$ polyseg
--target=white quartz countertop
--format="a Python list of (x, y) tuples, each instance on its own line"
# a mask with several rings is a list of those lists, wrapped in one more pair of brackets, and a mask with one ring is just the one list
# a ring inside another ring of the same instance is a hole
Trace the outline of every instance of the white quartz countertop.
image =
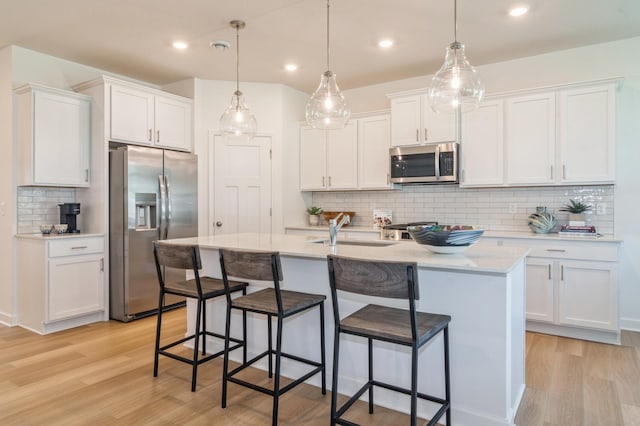
[(104, 237), (104, 234), (92, 233), (68, 233), (62, 234), (52, 233), (48, 234), (34, 233), (29, 234), (16, 234), (16, 238), (23, 239), (51, 240), (58, 239), (84, 238), (89, 237)]
[(278, 251), (283, 256), (323, 259), (329, 254), (333, 253), (338, 255), (375, 260), (416, 262), (419, 267), (427, 268), (486, 273), (495, 273), (504, 274), (509, 272), (525, 258), (529, 251), (527, 247), (488, 247), (480, 245), (473, 246), (463, 253), (455, 254), (435, 254), (413, 242), (396, 242), (392, 245), (382, 246), (375, 246), (339, 245), (333, 248), (326, 243), (316, 243), (320, 239), (302, 235), (268, 234), (247, 233), (245, 234), (229, 234), (217, 236), (209, 236), (168, 240), (170, 242), (184, 244), (197, 244), (203, 249), (233, 248)]

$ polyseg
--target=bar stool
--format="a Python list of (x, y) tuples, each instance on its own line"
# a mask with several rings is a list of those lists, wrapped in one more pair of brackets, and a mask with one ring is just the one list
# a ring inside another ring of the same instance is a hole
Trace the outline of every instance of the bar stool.
[[(321, 372), (322, 394), (326, 394), (325, 348), (324, 329), (324, 301), (327, 296), (283, 290), (280, 289), (280, 283), (283, 279), (280, 257), (278, 252), (258, 251), (248, 251), (221, 249), (219, 252), (224, 284), (227, 288), (227, 300), (226, 335), (222, 390), (222, 408), (226, 408), (227, 382), (235, 383), (263, 393), (273, 397), (272, 425), (277, 425), (279, 397), (286, 392), (316, 374)], [(250, 312), (267, 315), (268, 349), (248, 361), (244, 360), (243, 364), (229, 372), (229, 352), (235, 348), (230, 347), (229, 328), (232, 309), (242, 310), (243, 313)], [(282, 332), (284, 319), (315, 307), (319, 307), (320, 319), (320, 362), (282, 352)], [(273, 389), (259, 386), (234, 376), (253, 364), (268, 355), (268, 377), (273, 379)], [(312, 366), (312, 370), (285, 386), (280, 387), (281, 356)], [(231, 281), (229, 277), (246, 280), (267, 281), (273, 282), (273, 288), (266, 288), (234, 299), (230, 298)], [(272, 317), (277, 318), (276, 347), (274, 351), (272, 344)], [(272, 370), (273, 356), (275, 354), (275, 378)]]
[[(331, 424), (354, 425), (340, 417), (368, 390), (369, 396), (369, 413), (373, 414), (373, 387), (377, 386), (411, 396), (411, 426), (415, 425), (417, 418), (417, 398), (428, 400), (442, 405), (427, 425), (435, 425), (446, 411), (446, 425), (451, 425), (448, 331), (448, 325), (451, 320), (451, 316), (419, 312), (415, 308), (415, 300), (419, 299), (417, 269), (417, 263), (371, 261), (328, 255), (328, 265), (335, 325), (331, 413)], [(337, 408), (340, 333), (365, 337), (368, 341), (368, 381), (341, 408)], [(407, 389), (373, 379), (373, 340), (379, 340), (412, 347), (411, 368), (411, 388)], [(444, 365), (445, 395), (444, 399), (418, 392), (418, 350), (437, 335), (442, 331), (444, 339)], [(352, 293), (396, 299), (407, 299), (409, 303), (409, 310), (369, 304), (344, 318), (340, 318), (337, 290)]]
[[(199, 272), (201, 265), (200, 253), (198, 245), (178, 245), (153, 241), (153, 249), (159, 283), (160, 287), (157, 320), (154, 360), (154, 378), (158, 375), (159, 354), (192, 365), (192, 375), (191, 392), (196, 390), (197, 366), (223, 354), (224, 350), (211, 354), (206, 355), (206, 335), (221, 339), (226, 339), (223, 335), (206, 330), (206, 301), (213, 298), (240, 291), (245, 295), (248, 284), (244, 282), (230, 282), (226, 283), (227, 291), (222, 280), (208, 277), (200, 277)], [(160, 346), (161, 326), (164, 307), (164, 298), (165, 294), (170, 294), (197, 299), (197, 311), (194, 333), (176, 341)], [(194, 279), (183, 279), (175, 282), (165, 280), (165, 268), (173, 268), (193, 271)], [(193, 338), (194, 343), (193, 358), (188, 358), (168, 350)], [(243, 325), (243, 339), (229, 338), (234, 344), (233, 349), (244, 347), (244, 340), (246, 336), (246, 316)], [(200, 338), (202, 338), (202, 357), (199, 358), (199, 348)], [(246, 348), (245, 348), (244, 356), (246, 360)]]

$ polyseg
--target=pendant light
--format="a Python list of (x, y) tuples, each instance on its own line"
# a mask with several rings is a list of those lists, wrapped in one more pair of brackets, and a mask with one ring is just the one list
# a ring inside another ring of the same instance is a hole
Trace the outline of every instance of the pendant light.
[(321, 129), (339, 129), (345, 127), (350, 117), (350, 110), (343, 94), (338, 87), (336, 80), (336, 76), (330, 69), (330, 7), (329, 0), (327, 0), (327, 47), (326, 54), (327, 70), (322, 74), (320, 84), (307, 103), (305, 111), (305, 116), (308, 124), (314, 128)]
[(478, 76), (476, 71), (466, 58), (464, 45), (457, 41), (457, 0), (454, 0), (454, 41), (447, 47), (444, 64), (432, 79), (428, 94), (429, 104), (434, 111), (441, 113), (456, 113), (457, 111), (466, 112), (477, 108), (484, 94), (484, 87)]
[(252, 140), (257, 131), (257, 123), (255, 117), (250, 111), (245, 103), (243, 95), (239, 88), (239, 30), (245, 27), (245, 22), (240, 20), (234, 20), (230, 22), (230, 26), (236, 29), (236, 90), (233, 95), (229, 106), (222, 115), (220, 119), (220, 130), (223, 135), (234, 136), (245, 136)]

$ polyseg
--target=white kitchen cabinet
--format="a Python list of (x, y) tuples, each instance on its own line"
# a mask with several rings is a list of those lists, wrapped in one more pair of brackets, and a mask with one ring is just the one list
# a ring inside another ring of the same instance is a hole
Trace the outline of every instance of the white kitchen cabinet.
[(617, 264), (619, 243), (615, 242), (580, 240), (555, 240), (548, 238), (513, 239), (509, 238), (483, 238), (483, 240), (506, 246), (528, 246), (531, 250), (527, 258), (526, 293), (526, 317), (528, 330), (577, 338), (613, 343), (617, 343), (619, 338), (618, 308)]
[(390, 162), (389, 158), (390, 138), (390, 118), (388, 114), (383, 115), (359, 118), (357, 121), (358, 129), (358, 188), (363, 189), (387, 189), (392, 187), (390, 180)]
[(476, 110), (464, 114), (462, 121), (460, 151), (459, 155), (461, 159), (460, 186), (501, 186), (504, 181), (504, 173), (503, 114), (503, 100), (484, 100)]
[(300, 190), (334, 190), (357, 189), (358, 167), (358, 131), (357, 122), (351, 120), (344, 129), (332, 130), (320, 130), (305, 126), (301, 127), (300, 134)]
[(567, 184), (614, 183), (615, 179), (615, 103), (616, 87), (615, 83), (604, 84), (558, 91), (558, 133), (561, 170), (559, 177), (560, 183)]
[(505, 165), (506, 171), (505, 182), (509, 185), (536, 184), (552, 184), (555, 180), (556, 169), (555, 164), (556, 153), (555, 120), (555, 94), (551, 92), (505, 98), (504, 122), (505, 130)]
[(153, 146), (188, 151), (192, 150), (191, 131), (191, 101), (187, 99), (161, 92), (120, 84), (110, 84), (110, 140), (119, 142)]
[(85, 187), (90, 185), (90, 117), (91, 99), (87, 96), (77, 93), (31, 84), (15, 89), (16, 96), (18, 155), (18, 185)]
[(456, 141), (456, 114), (438, 114), (429, 107), (427, 95), (423, 93), (413, 94), (401, 94), (391, 95), (391, 146), (398, 146), (417, 145), (426, 143), (447, 142)]
[(37, 235), (17, 237), (17, 286), (18, 324), (37, 333), (45, 334), (89, 323), (108, 319), (108, 311), (106, 306), (104, 260), (104, 236), (81, 236), (44, 237)]

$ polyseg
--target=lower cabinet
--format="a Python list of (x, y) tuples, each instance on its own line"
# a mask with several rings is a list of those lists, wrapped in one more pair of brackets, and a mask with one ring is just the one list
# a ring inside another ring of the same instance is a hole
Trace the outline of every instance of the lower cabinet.
[(503, 246), (528, 246), (531, 250), (526, 263), (526, 317), (528, 330), (609, 343), (619, 343), (617, 268), (618, 250), (619, 243), (600, 241), (571, 241), (533, 238), (529, 239), (489, 238), (488, 240)]
[(17, 237), (17, 280), (18, 324), (37, 333), (45, 334), (89, 323), (108, 319), (105, 301), (104, 246), (104, 236), (86, 237), (32, 237)]

